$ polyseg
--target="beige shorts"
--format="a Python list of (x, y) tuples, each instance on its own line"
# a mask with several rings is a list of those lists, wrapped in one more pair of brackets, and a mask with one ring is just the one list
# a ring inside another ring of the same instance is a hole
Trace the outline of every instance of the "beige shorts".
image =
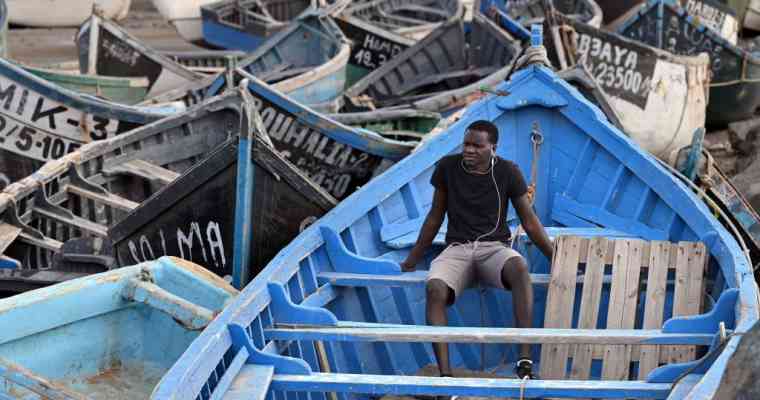
[(468, 287), (472, 286), (476, 282), (492, 287), (505, 289), (501, 277), (502, 269), (506, 261), (514, 257), (522, 257), (519, 253), (501, 242), (495, 241), (476, 243), (472, 242), (463, 244), (455, 243), (449, 246), (437, 257), (432, 261), (427, 280), (438, 279), (444, 282), (454, 291), (457, 298)]

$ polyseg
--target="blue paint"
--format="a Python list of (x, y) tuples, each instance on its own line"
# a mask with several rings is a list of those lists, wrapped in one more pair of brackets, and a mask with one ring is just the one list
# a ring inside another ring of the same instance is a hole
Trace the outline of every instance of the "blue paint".
[(254, 346), (244, 327), (237, 324), (230, 324), (228, 327), (230, 336), (232, 341), (232, 347), (236, 352), (244, 351), (248, 354), (247, 363), (251, 364), (270, 365), (274, 368), (274, 373), (285, 374), (303, 374), (307, 375), (311, 373), (311, 369), (305, 361), (296, 358), (281, 356), (261, 351)]
[(348, 250), (338, 234), (329, 227), (325, 226), (320, 226), (320, 230), (322, 234), (330, 261), (336, 271), (351, 273), (364, 273), (382, 275), (389, 275), (400, 274), (401, 270), (398, 263), (387, 260), (369, 258), (360, 256)]
[(255, 168), (253, 161), (253, 152), (254, 140), (249, 137), (240, 137), (238, 147), (236, 186), (235, 224), (233, 266), (233, 286), (240, 289), (249, 282), (250, 244), (253, 239), (252, 235), (253, 195)]
[(316, 324), (329, 325), (336, 325), (337, 321), (336, 317), (324, 308), (310, 307), (294, 304), (288, 296), (283, 286), (279, 283), (271, 282), (268, 286), (271, 301), (270, 305), (274, 319), (280, 323), (295, 324), (307, 324), (312, 325)]
[[(266, 40), (249, 32), (240, 32), (235, 29), (204, 20), (204, 35), (214, 43), (223, 47), (246, 51), (252, 53), (238, 63), (238, 67), (255, 76), (266, 76), (276, 65), (286, 66), (283, 71), (302, 71), (297, 74), (272, 84), (276, 88), (286, 94), (294, 101), (310, 106), (332, 102), (342, 94), (346, 80), (347, 64), (350, 46), (342, 32), (330, 17), (311, 14), (295, 20), (286, 27)], [(222, 73), (207, 90), (207, 96), (221, 93), (226, 87), (225, 77)]]
[[(4, 327), (0, 336), (0, 394), (15, 398), (14, 383), (24, 386), (35, 385), (44, 390), (49, 398), (101, 398), (126, 399), (149, 396), (155, 384), (200, 333), (199, 317), (208, 322), (237, 292), (220, 278), (213, 276), (199, 266), (169, 256), (154, 261), (81, 278), (0, 300), (0, 325)], [(208, 310), (198, 303), (218, 305)], [(51, 388), (44, 381), (55, 381), (57, 385)], [(100, 375), (109, 375), (107, 380), (100, 379)]]
[[(167, 375), (173, 379), (157, 388), (155, 398), (167, 398), (192, 375), (197, 379), (208, 379), (219, 355), (230, 348), (224, 337), (230, 323), (248, 327), (254, 319), (280, 307), (263, 326), (251, 325), (252, 334), (265, 336), (282, 321), (315, 320), (323, 316), (312, 309), (301, 309), (282, 289), (275, 307), (268, 284), (307, 288), (290, 282), (303, 279), (299, 272), (306, 261), (322, 286), (329, 283), (328, 296), (313, 288), (304, 290), (304, 301), (310, 308), (326, 302), (323, 309), (334, 315), (338, 327), (390, 329), (402, 324), (425, 327), (425, 296), (422, 280), (431, 260), (442, 248), (433, 248), (414, 274), (378, 275), (352, 265), (402, 259), (408, 250), (393, 250), (384, 239), (415, 236), (433, 194), (429, 181), (434, 165), (443, 156), (460, 151), (465, 129), (472, 121), (486, 117), (502, 129), (497, 154), (517, 163), (524, 175), (529, 176), (531, 160), (530, 135), (537, 121), (545, 138), (537, 180), (540, 188), (536, 211), (543, 223), (559, 232), (583, 232), (675, 241), (705, 239), (712, 267), (707, 278), (721, 282), (712, 294), (726, 293), (709, 312), (696, 317), (671, 319), (651, 340), (671, 340), (675, 334), (681, 339), (705, 343), (713, 338), (715, 319), (731, 319), (737, 331), (758, 320), (758, 290), (752, 279), (752, 271), (736, 242), (699, 198), (605, 119), (599, 110), (547, 68), (530, 65), (496, 88), (509, 96), (489, 96), (472, 104), (456, 123), (354, 193), (283, 249), (244, 291), (242, 295), (209, 325)], [(519, 396), (519, 383), (508, 379), (463, 381), (412, 377), (432, 355), (405, 344), (389, 345), (391, 351), (375, 350), (372, 343), (342, 342), (330, 347), (327, 355), (332, 374), (273, 375), (272, 388), (276, 394), (287, 390), (342, 392), (347, 400), (367, 398), (358, 392), (378, 395), (407, 393)], [(527, 387), (529, 396), (666, 398), (671, 390), (670, 383), (599, 381), (599, 363), (594, 364), (591, 381), (530, 381)], [(500, 290), (488, 295), (483, 327), (499, 328), (510, 323), (511, 295)], [(452, 325), (474, 329), (481, 325), (477, 292), (467, 290), (452, 310)], [(480, 367), (479, 344), (452, 346), (454, 367)], [(719, 381), (728, 357), (740, 339), (733, 336), (722, 352), (703, 365), (711, 382)], [(546, 273), (549, 265), (531, 244), (520, 238), (515, 247), (529, 258), (532, 274)], [(543, 320), (546, 291), (536, 284), (534, 307), (537, 322)], [(499, 360), (488, 353), (485, 367), (503, 372), (513, 359)], [(364, 274), (345, 287), (332, 274), (345, 273)], [(692, 394), (698, 397), (713, 390), (712, 384), (700, 382), (693, 387)], [(552, 179), (560, 171), (571, 178), (569, 183)], [(606, 310), (610, 295), (603, 293), (601, 309)], [(391, 365), (395, 375), (377, 377)], [(699, 326), (699, 332), (690, 332), (680, 325)], [(301, 346), (317, 337), (302, 336)], [(390, 285), (368, 285), (385, 279)], [(349, 264), (337, 266), (338, 260), (352, 260)], [(628, 200), (632, 196), (640, 196), (642, 202)], [(359, 293), (365, 289), (366, 298), (361, 301)], [(187, 391), (191, 398), (198, 392)], [(375, 319), (378, 325), (366, 324)], [(733, 306), (735, 314), (726, 311)]]

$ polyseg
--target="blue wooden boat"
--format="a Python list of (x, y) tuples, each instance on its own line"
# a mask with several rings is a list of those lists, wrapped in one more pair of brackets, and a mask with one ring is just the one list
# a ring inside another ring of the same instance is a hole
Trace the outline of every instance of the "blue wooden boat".
[(760, 56), (732, 44), (702, 23), (700, 19), (690, 14), (674, 0), (650, 0), (618, 28), (619, 34), (677, 54), (696, 55), (705, 51), (710, 56), (712, 75), (707, 113), (707, 123), (711, 125), (722, 125), (734, 121), (750, 118), (760, 106)]
[(365, 111), (393, 107), (404, 107), (448, 114), (468, 105), (473, 99), (483, 95), (481, 88), (493, 86), (504, 80), (514, 68), (514, 64), (521, 50), (520, 42), (481, 13), (476, 12), (467, 32), (462, 19), (446, 21), (423, 39), (366, 76), (345, 91), (346, 102), (344, 108), (348, 111)]
[[(350, 53), (350, 45), (331, 17), (320, 10), (306, 13), (291, 23), (284, 29), (268, 39), (251, 54), (239, 63), (239, 67), (271, 85), (275, 89), (287, 95), (294, 100), (324, 112), (336, 112), (340, 104), (339, 100), (345, 86), (346, 76), (346, 67)], [(208, 94), (215, 94), (224, 87), (224, 76), (220, 77), (208, 90)]]
[(381, 66), (424, 37), (441, 24), (453, 20), (461, 20), (465, 10), (460, 0), (374, 0), (362, 2), (354, 2), (348, 7), (336, 16), (336, 21), (344, 33), (352, 43), (346, 87), (349, 87), (368, 74)]
[(95, 13), (81, 25), (75, 39), (79, 53), (80, 73), (87, 74), (120, 77), (147, 77), (149, 84), (147, 97), (153, 97), (187, 83), (200, 80), (203, 76), (188, 69), (155, 50), (145, 45), (114, 22)]
[(255, 50), (269, 37), (286, 28), (291, 20), (293, 20), (312, 5), (312, 1), (308, 0), (291, 1), (287, 0), (225, 0), (201, 6), (201, 15), (203, 22), (203, 32), (204, 40), (210, 44), (226, 49), (239, 50), (250, 52)]
[(4, 328), (0, 338), (0, 397), (7, 399), (123, 399), (147, 398), (164, 374), (201, 331), (238, 292), (227, 283), (197, 265), (176, 258), (166, 257), (158, 260), (79, 279), (5, 299), (0, 301), (0, 323)]
[[(153, 399), (272, 398), (365, 399), (385, 395), (446, 395), (527, 398), (712, 398), (728, 359), (747, 330), (758, 320), (758, 289), (741, 248), (699, 199), (654, 159), (608, 123), (601, 112), (543, 65), (530, 65), (496, 88), (497, 93), (473, 104), (451, 128), (426, 142), (416, 151), (338, 205), (284, 248), (258, 277), (205, 329), (166, 375), (153, 394)], [(549, 314), (562, 321), (558, 327), (551, 318), (544, 328), (511, 329), (509, 293), (469, 289), (449, 311), (450, 328), (424, 327), (424, 281), (428, 263), (443, 247), (436, 247), (418, 267), (419, 272), (401, 273), (398, 265), (414, 242), (431, 201), (433, 189), (429, 182), (435, 163), (443, 156), (460, 151), (466, 126), (478, 119), (492, 120), (503, 129), (497, 154), (518, 164), (527, 177), (533, 160), (537, 162), (535, 211), (556, 241), (555, 266), (549, 279), (548, 263), (524, 235), (517, 235), (516, 248), (528, 258), (534, 278), (536, 326)], [(520, 381), (503, 372), (516, 357), (506, 343), (544, 343), (539, 361), (542, 379)], [(434, 362), (428, 341), (452, 341), (452, 363), (470, 377), (439, 378), (422, 376), (422, 368)], [(621, 271), (640, 271), (638, 261), (619, 266), (626, 253), (644, 246), (661, 261), (647, 262), (649, 271), (660, 270), (658, 278), (647, 274), (646, 291), (638, 278), (621, 278)], [(578, 280), (601, 295), (598, 318), (586, 318), (587, 313), (568, 295), (579, 293)], [(590, 361), (581, 379), (565, 379), (570, 344)], [(607, 354), (628, 354), (612, 376), (605, 371), (607, 360), (590, 362)], [(689, 345), (689, 351), (664, 351), (662, 364), (653, 345)], [(644, 297), (659, 297), (659, 318), (644, 310)], [(692, 307), (692, 317), (678, 311), (685, 301), (698, 305), (704, 297), (704, 308)], [(604, 243), (615, 243), (616, 259), (605, 260)], [(684, 282), (696, 278), (706, 285), (694, 284), (692, 295), (684, 295)], [(612, 275), (590, 277), (589, 270), (605, 275), (603, 264), (613, 264)], [(621, 295), (640, 299), (619, 309)], [(539, 156), (534, 158), (533, 139), (543, 138)], [(582, 280), (575, 273), (583, 262), (599, 268), (586, 268)], [(670, 247), (678, 258), (674, 263), (660, 251)], [(622, 314), (628, 322), (616, 329), (594, 329), (614, 327)], [(578, 259), (585, 242), (591, 258)], [(697, 263), (688, 268), (686, 254), (693, 254)], [(625, 345), (648, 344), (629, 353)], [(663, 272), (675, 266), (675, 280)]]

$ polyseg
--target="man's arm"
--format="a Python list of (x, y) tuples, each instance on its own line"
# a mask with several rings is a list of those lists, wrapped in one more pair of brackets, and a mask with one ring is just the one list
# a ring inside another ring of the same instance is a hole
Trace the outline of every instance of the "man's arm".
[(422, 258), (426, 250), (430, 247), (442, 224), (447, 208), (447, 198), (445, 190), (437, 188), (434, 193), (432, 205), (421, 228), (417, 241), (407, 257), (401, 264), (402, 270), (406, 272), (414, 271), (416, 265)]
[(532, 208), (528, 199), (528, 195), (524, 194), (518, 198), (513, 200), (513, 204), (519, 217), (524, 229), (534, 244), (536, 244), (543, 254), (552, 262), (553, 252), (553, 244), (546, 232), (544, 227)]

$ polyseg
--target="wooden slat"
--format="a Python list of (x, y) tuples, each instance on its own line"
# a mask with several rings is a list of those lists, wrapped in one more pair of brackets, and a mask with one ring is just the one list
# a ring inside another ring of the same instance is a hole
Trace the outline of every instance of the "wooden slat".
[[(610, 253), (608, 245), (614, 242), (600, 237), (589, 241), (586, 267), (580, 307), (580, 312), (577, 329), (596, 329), (603, 282), (605, 262), (608, 253)], [(570, 378), (584, 380), (589, 378), (593, 350), (593, 346), (587, 345), (579, 345), (574, 348), (572, 367), (570, 373)]]
[[(676, 278), (674, 294), (673, 316), (684, 316), (697, 314), (701, 311), (703, 295), (702, 289), (706, 264), (706, 249), (702, 243), (690, 242), (680, 242), (677, 249), (676, 266)], [(669, 348), (669, 362), (683, 362), (690, 361), (695, 358), (696, 350), (694, 346), (678, 346)]]
[[(558, 238), (556, 248), (552, 262), (551, 280), (549, 286), (547, 298), (544, 324), (544, 328), (571, 328), (572, 318), (572, 312), (575, 296), (576, 278), (579, 260), (581, 244), (581, 239), (577, 237), (566, 236)], [(540, 375), (543, 379), (562, 379), (565, 374), (569, 349), (567, 345), (542, 345)]]
[(167, 185), (176, 179), (180, 174), (154, 164), (140, 160), (132, 160), (123, 163), (105, 168), (103, 172), (107, 175), (114, 174), (122, 174), (135, 176), (165, 185)]
[(140, 204), (110, 193), (104, 194), (96, 193), (74, 185), (67, 185), (66, 187), (67, 191), (81, 197), (98, 201), (106, 205), (125, 211), (130, 212), (139, 206)]
[(537, 344), (546, 343), (566, 346), (573, 344), (627, 345), (646, 344), (710, 344), (715, 336), (711, 333), (664, 333), (659, 329), (618, 329), (612, 330), (600, 329), (544, 328), (507, 328), (412, 325), (346, 322), (336, 326), (280, 326), (264, 329), (265, 338), (269, 340), (288, 341), (332, 341), (382, 343), (387, 342), (416, 343), (438, 342), (447, 343), (482, 343), (495, 344), (504, 343)]
[[(668, 242), (656, 241), (651, 243), (650, 260), (648, 271), (648, 281), (645, 299), (643, 324), (642, 329), (656, 329), (662, 327), (665, 303), (666, 287), (668, 269), (670, 257), (671, 244)], [(639, 360), (639, 367), (638, 376), (640, 380), (644, 380), (650, 371), (659, 366), (659, 348), (656, 346), (641, 346)]]
[[(615, 243), (613, 266), (613, 280), (611, 284), (609, 306), (607, 316), (607, 329), (630, 329), (634, 327), (639, 286), (643, 242), (639, 240), (620, 240)], [(630, 346), (620, 345), (606, 347), (603, 360), (602, 375), (602, 380), (627, 380), (629, 375), (630, 353)]]

